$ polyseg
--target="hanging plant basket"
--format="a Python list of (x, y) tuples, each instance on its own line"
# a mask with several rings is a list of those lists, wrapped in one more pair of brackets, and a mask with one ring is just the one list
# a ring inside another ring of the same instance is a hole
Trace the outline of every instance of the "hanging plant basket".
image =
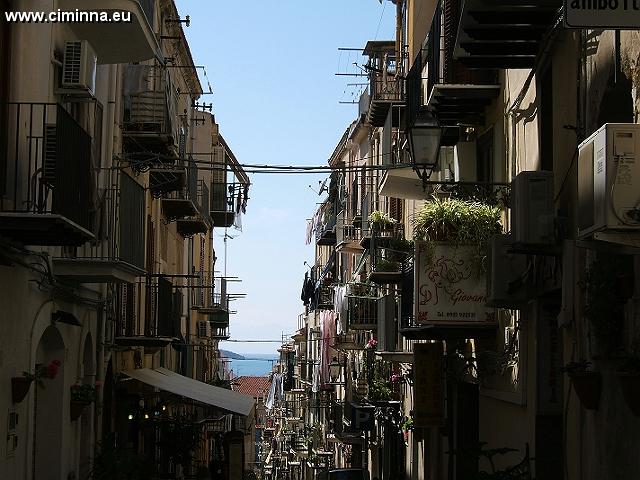
[(71, 421), (76, 421), (82, 414), (84, 410), (84, 409), (88, 404), (85, 402), (74, 401), (70, 401), (70, 417)]
[(635, 416), (640, 416), (640, 374), (633, 372), (617, 372), (617, 376), (623, 397), (627, 405)]
[(600, 372), (592, 371), (587, 371), (583, 372), (576, 372), (569, 375), (574, 389), (584, 408), (591, 410), (595, 410), (598, 408), (602, 385), (602, 378)]
[(20, 403), (24, 399), (28, 392), (33, 379), (22, 376), (20, 377), (12, 377), (11, 380), (12, 402), (15, 403)]

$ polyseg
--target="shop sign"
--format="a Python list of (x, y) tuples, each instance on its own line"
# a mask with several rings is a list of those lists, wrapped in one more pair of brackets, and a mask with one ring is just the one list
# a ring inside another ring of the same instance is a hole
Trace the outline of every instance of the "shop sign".
[(415, 321), (416, 325), (427, 324), (457, 325), (462, 324), (495, 323), (495, 309), (486, 307), (486, 275), (481, 269), (481, 261), (478, 257), (477, 248), (472, 246), (454, 246), (446, 244), (428, 244), (424, 242), (417, 242), (415, 256)]
[(444, 390), (443, 367), (443, 349), (442, 342), (436, 343), (422, 343), (414, 345), (413, 382), (413, 397), (414, 426), (418, 427), (441, 426), (444, 422)]
[(565, 23), (566, 27), (581, 28), (631, 29), (636, 29), (640, 28), (640, 0), (564, 0)]

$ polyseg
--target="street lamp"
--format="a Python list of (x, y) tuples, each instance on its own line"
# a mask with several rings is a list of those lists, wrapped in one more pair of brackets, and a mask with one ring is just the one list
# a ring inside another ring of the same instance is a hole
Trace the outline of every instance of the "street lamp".
[(331, 362), (328, 366), (329, 368), (329, 373), (332, 383), (336, 384), (339, 383), (343, 366), (340, 362), (336, 356), (334, 356)]
[(435, 123), (424, 122), (426, 123), (418, 123), (409, 128), (407, 132), (411, 157), (412, 165), (418, 176), (424, 183), (428, 180), (432, 172), (437, 165), (442, 136), (442, 128)]

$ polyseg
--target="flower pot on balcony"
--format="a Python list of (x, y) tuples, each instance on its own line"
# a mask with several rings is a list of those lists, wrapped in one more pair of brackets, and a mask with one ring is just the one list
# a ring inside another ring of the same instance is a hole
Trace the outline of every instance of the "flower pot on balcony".
[(70, 401), (70, 417), (71, 421), (76, 421), (82, 414), (84, 410), (84, 409), (88, 404), (84, 402), (74, 401)]
[(617, 372), (617, 376), (623, 397), (627, 405), (635, 416), (640, 416), (640, 374), (636, 372)]
[(573, 387), (584, 408), (591, 410), (597, 410), (599, 403), (600, 395), (602, 387), (602, 380), (600, 372), (592, 371), (585, 371), (583, 372), (575, 372), (569, 374)]
[(12, 377), (11, 381), (12, 403), (20, 403), (24, 399), (28, 392), (33, 379), (22, 376), (23, 377)]

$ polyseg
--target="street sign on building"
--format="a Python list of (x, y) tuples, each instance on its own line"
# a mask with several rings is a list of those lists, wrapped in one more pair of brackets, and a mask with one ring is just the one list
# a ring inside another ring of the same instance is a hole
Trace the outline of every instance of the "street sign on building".
[(640, 29), (640, 0), (564, 0), (565, 23), (566, 27), (579, 28), (633, 29)]
[(375, 425), (374, 420), (375, 406), (363, 406), (352, 404), (351, 428), (355, 431), (372, 431)]

